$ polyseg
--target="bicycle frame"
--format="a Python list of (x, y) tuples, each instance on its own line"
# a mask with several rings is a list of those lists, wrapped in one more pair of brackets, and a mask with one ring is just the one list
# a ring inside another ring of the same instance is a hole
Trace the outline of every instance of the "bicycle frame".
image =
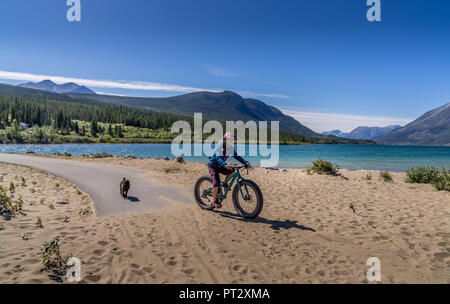
[[(240, 180), (241, 181), (244, 179), (240, 173), (239, 169), (236, 169), (236, 171), (228, 180), (228, 187), (223, 192), (222, 182), (220, 183), (219, 190), (219, 194), (223, 195), (222, 196), (222, 199), (225, 200), (227, 196), (228, 192), (230, 192), (234, 184), (235, 181), (243, 198), (245, 199), (245, 197), (244, 193), (240, 184)], [(247, 186), (244, 185), (245, 191), (247, 196), (249, 196), (249, 192), (248, 191)], [(207, 190), (212, 192), (213, 187), (212, 187)]]

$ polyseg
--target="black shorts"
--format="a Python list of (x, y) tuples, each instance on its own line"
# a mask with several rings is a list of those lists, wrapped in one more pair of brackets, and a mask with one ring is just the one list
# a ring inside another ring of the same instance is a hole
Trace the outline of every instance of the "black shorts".
[(213, 187), (219, 187), (220, 185), (220, 178), (219, 173), (223, 174), (227, 176), (230, 174), (231, 174), (235, 171), (221, 166), (217, 168), (213, 168), (209, 167), (208, 169), (211, 176), (212, 180)]

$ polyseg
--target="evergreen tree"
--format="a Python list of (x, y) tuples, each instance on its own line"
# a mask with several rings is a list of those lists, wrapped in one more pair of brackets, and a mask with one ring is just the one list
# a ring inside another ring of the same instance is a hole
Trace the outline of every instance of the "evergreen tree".
[(91, 123), (91, 134), (93, 137), (97, 137), (99, 131), (97, 122), (93, 120)]
[(111, 124), (109, 124), (108, 127), (107, 133), (109, 136), (114, 137), (114, 135)]

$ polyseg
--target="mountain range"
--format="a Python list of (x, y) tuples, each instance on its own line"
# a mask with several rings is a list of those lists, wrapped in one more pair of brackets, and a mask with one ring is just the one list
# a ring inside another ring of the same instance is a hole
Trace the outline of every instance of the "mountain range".
[(44, 80), (37, 83), (29, 82), (17, 85), (20, 87), (39, 90), (61, 94), (62, 93), (66, 94), (71, 93), (82, 94), (95, 95), (96, 93), (92, 90), (84, 86), (80, 86), (72, 82), (66, 83), (59, 85), (55, 83), (50, 80)]
[(407, 125), (399, 129), (394, 130), (376, 139), (376, 142), (380, 144), (397, 145), (443, 145), (450, 146), (450, 102), (442, 106), (426, 113)]
[(394, 130), (403, 127), (399, 125), (392, 125), (385, 127), (371, 127), (361, 126), (356, 128), (349, 133), (345, 133), (339, 130), (335, 130), (327, 132), (323, 132), (322, 134), (327, 135), (332, 135), (344, 138), (351, 139), (361, 139), (372, 140), (384, 135)]
[[(88, 88), (74, 83), (69, 83), (58, 85), (48, 79), (37, 83), (29, 83), (13, 86), (0, 84), (0, 94), (4, 95), (37, 96), (45, 98), (50, 98), (46, 95), (55, 93), (64, 95), (76, 102), (111, 105), (152, 110), (159, 112), (171, 113), (190, 116), (196, 112), (203, 113), (203, 119), (215, 119), (221, 121), (231, 120), (254, 121), (280, 121), (280, 131), (292, 134), (330, 141), (336, 143), (369, 143), (373, 140), (380, 144), (399, 145), (450, 145), (450, 103), (428, 112), (404, 127), (397, 126), (379, 127), (359, 127), (348, 133), (336, 130), (322, 134), (318, 134), (291, 117), (284, 114), (278, 109), (259, 100), (243, 97), (231, 91), (218, 92), (198, 92), (170, 97), (160, 98), (129, 97), (105, 95), (99, 95)], [(360, 141), (351, 141), (356, 139)]]
[[(87, 95), (83, 98), (106, 104), (121, 105), (156, 111), (187, 115), (191, 115), (196, 112), (202, 113), (204, 118), (222, 121), (232, 120), (231, 121), (241, 120), (245, 122), (250, 121), (279, 121), (280, 126), (280, 130), (298, 135), (311, 136), (321, 136), (293, 118), (284, 114), (278, 109), (259, 100), (243, 98), (236, 93), (230, 91), (218, 92), (196, 92), (172, 97), (160, 98), (152, 98), (130, 97), (103, 95)], [(70, 94), (70, 96), (77, 97), (82, 97), (78, 94)]]

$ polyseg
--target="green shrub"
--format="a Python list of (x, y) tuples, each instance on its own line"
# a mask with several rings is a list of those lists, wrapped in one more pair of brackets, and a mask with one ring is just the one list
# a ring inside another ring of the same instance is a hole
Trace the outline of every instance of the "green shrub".
[(42, 261), (43, 265), (48, 269), (54, 269), (52, 268), (62, 269), (66, 268), (66, 259), (61, 258), (60, 249), (61, 243), (58, 236), (53, 241), (49, 242), (45, 242), (41, 247)]
[(434, 180), (438, 178), (440, 174), (439, 170), (433, 167), (418, 167), (416, 168), (412, 168), (408, 170), (406, 174), (407, 176), (405, 180), (406, 183), (426, 183), (424, 184), (430, 183)]
[(315, 174), (313, 173), (331, 175), (336, 175), (338, 174), (339, 166), (330, 162), (323, 160), (319, 157), (319, 159), (315, 161), (314, 161), (312, 166), (306, 168), (306, 173), (309, 174)]
[(404, 182), (411, 183), (417, 183), (432, 184), (436, 190), (441, 191), (441, 190), (450, 191), (450, 169), (448, 173), (444, 167), (441, 172), (437, 169), (433, 167), (418, 167), (416, 168), (412, 168), (407, 171), (407, 176)]
[(13, 190), (12, 192), (10, 188), (10, 194), (8, 195), (7, 191), (4, 187), (0, 185), (0, 214), (3, 215), (13, 215), (23, 210), (23, 203), (22, 199), (20, 199), (16, 201), (14, 199), (14, 192)]
[(447, 173), (445, 169), (443, 169), (441, 173), (438, 177), (431, 181), (431, 183), (434, 187), (435, 189), (439, 191), (443, 190), (446, 191), (450, 191), (450, 169)]
[(380, 179), (381, 179), (385, 182), (393, 182), (393, 180), (392, 175), (388, 172), (390, 171), (380, 171)]

